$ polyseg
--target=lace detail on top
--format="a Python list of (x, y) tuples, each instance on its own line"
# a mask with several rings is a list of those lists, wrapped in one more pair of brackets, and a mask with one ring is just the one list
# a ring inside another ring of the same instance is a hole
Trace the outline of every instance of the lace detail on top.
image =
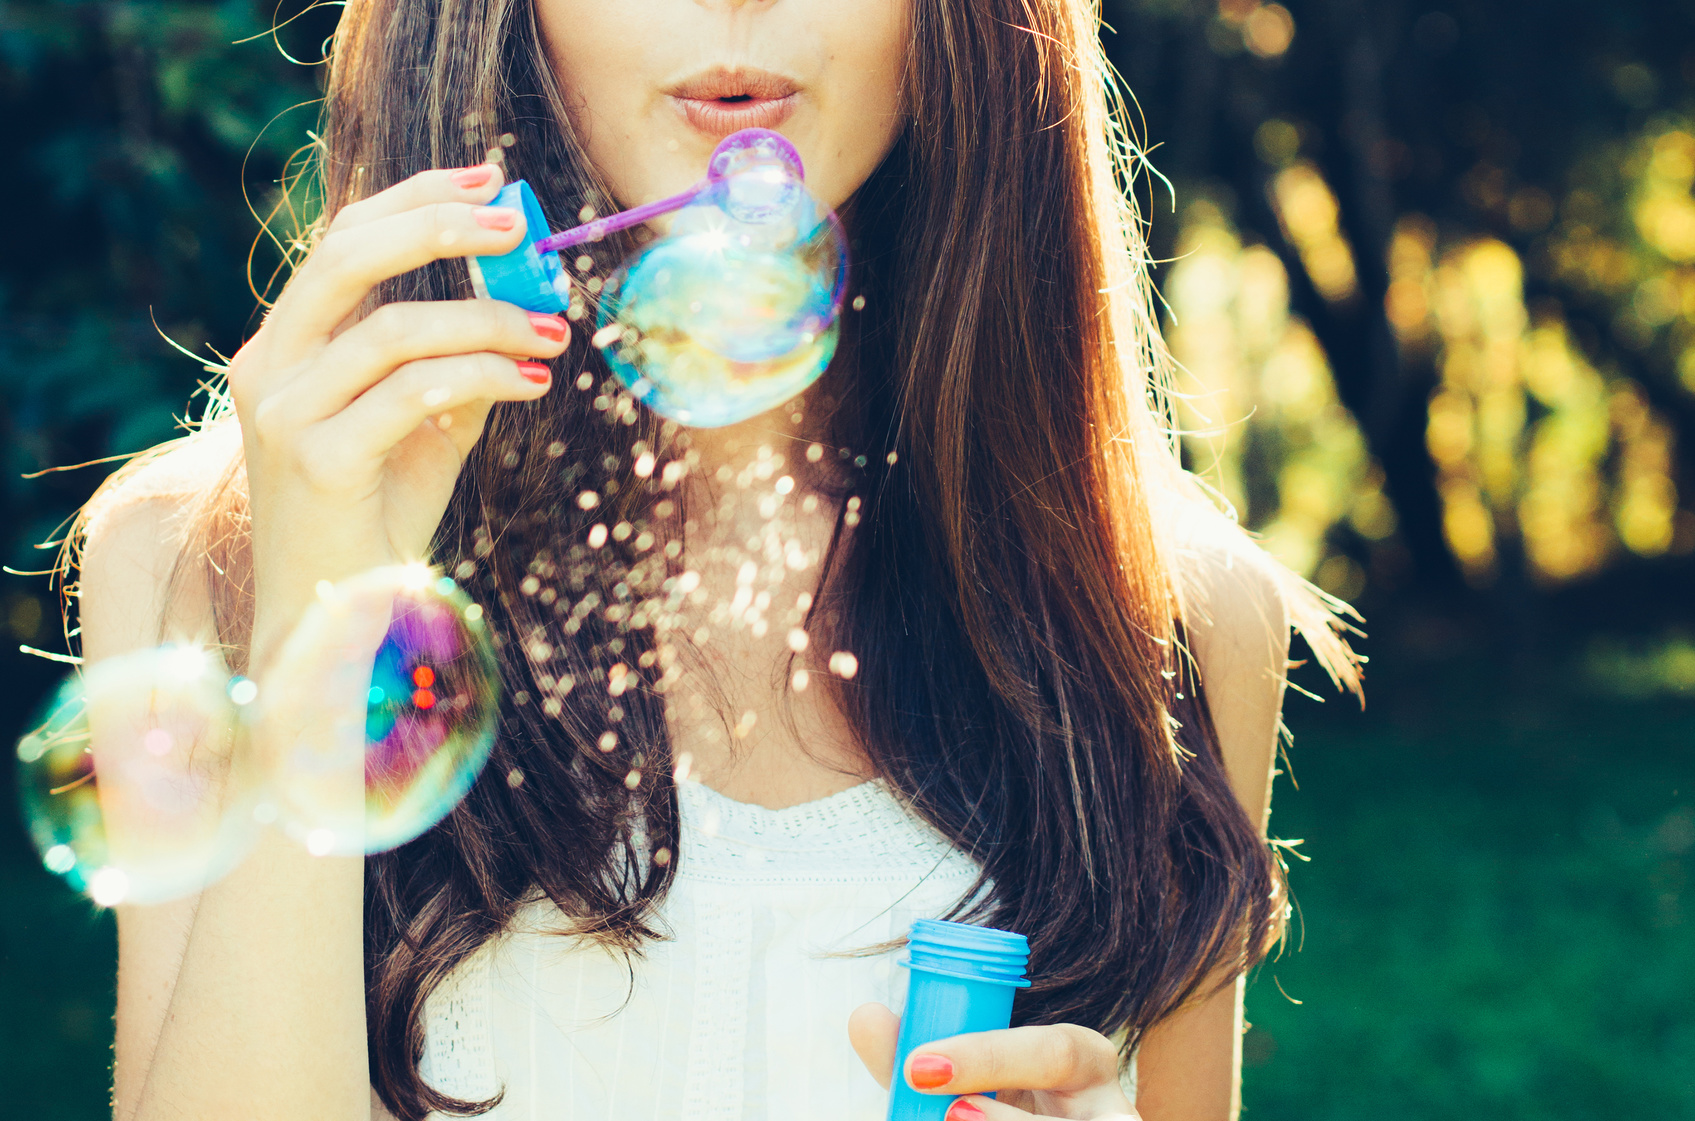
[(545, 900), (526, 908), (509, 928), (456, 969), (428, 1000), (424, 1076), (430, 1085), (459, 1098), (482, 1099), (504, 1090), (507, 1099), (486, 1121), (539, 1121), (543, 1117), (604, 1121), (773, 1121), (802, 1114), (822, 1099), (834, 1103), (833, 1118), (881, 1121), (888, 1098), (845, 1044), (845, 1022), (855, 1006), (870, 999), (901, 1008), (907, 979), (893, 948), (871, 956), (838, 952), (898, 941), (915, 917), (942, 917), (969, 892), (980, 871), (976, 862), (906, 807), (891, 785), (877, 778), (818, 801), (778, 810), (736, 801), (696, 782), (679, 784), (680, 831), (677, 876), (656, 917), (676, 938), (651, 944), (628, 969), (622, 957), (550, 932), (556, 914)]
[(426, 1001), (427, 1043), (419, 1070), (428, 1084), (439, 1091), (463, 1100), (478, 1101), (491, 1097), (501, 1089), (494, 1075), (493, 1049), (488, 1012), (488, 977), (490, 956), (499, 940), (495, 939), (479, 948), (472, 956), (453, 970), (430, 994)]
[(822, 799), (778, 810), (735, 801), (696, 781), (678, 784), (682, 842), (677, 877), (723, 883), (768, 884), (892, 883), (910, 881), (915, 875), (975, 879), (978, 865), (931, 825), (905, 806), (890, 784), (879, 777)]
[(752, 913), (745, 900), (731, 896), (699, 899), (695, 918), (698, 936), (697, 982), (687, 1052), (687, 1066), (682, 1115), (692, 1121), (742, 1121), (745, 1083), (742, 1073), (747, 1043), (749, 1011), (748, 988), (754, 965), (752, 958)]

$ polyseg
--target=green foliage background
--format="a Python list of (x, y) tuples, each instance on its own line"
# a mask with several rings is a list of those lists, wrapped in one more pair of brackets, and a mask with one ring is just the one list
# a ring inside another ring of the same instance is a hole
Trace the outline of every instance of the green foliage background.
[[(1268, 246), (1288, 263), (1291, 306), (1311, 324), (1394, 503), (1399, 533), (1382, 543), (1337, 526), (1326, 547), (1356, 558), (1367, 579), (1356, 600), (1370, 620), (1370, 708), (1291, 697), (1292, 773), (1279, 781), (1273, 831), (1303, 841), (1292, 877), (1302, 918), (1287, 952), (1254, 980), (1245, 1050), (1248, 1115), (1275, 1119), (1695, 1117), (1695, 942), (1689, 883), (1695, 839), (1695, 572), (1687, 556), (1627, 557), (1581, 582), (1547, 587), (1508, 564), (1489, 586), (1467, 583), (1447, 550), (1424, 407), (1439, 376), (1429, 357), (1401, 353), (1383, 313), (1389, 236), (1400, 215), (1427, 215), (1447, 236), (1497, 236), (1527, 261), (1527, 297), (1555, 303), (1591, 361), (1632, 378), (1675, 428), (1681, 506), (1694, 486), (1695, 396), (1680, 372), (1689, 332), (1677, 323), (1632, 324), (1638, 283), (1594, 283), (1559, 266), (1564, 210), (1538, 228), (1516, 221), (1510, 200), (1532, 187), (1560, 206), (1580, 187), (1603, 208), (1599, 226), (1633, 254), (1624, 154), (1646, 130), (1695, 116), (1695, 2), (1286, 0), (1295, 35), (1285, 52), (1264, 59), (1242, 49), (1212, 0), (1116, 0), (1107, 5), (1109, 51), (1137, 95), (1156, 165), (1173, 177), (1181, 201), (1204, 196), (1226, 207), (1245, 241)], [(204, 372), (164, 342), (230, 353), (258, 321), (250, 274), (262, 285), (279, 260), (253, 215), (268, 213), (285, 159), (309, 139), (321, 71), (284, 58), (317, 59), (337, 11), (274, 13), (243, 0), (124, 3), (0, 0), (0, 214), (0, 553), (15, 570), (43, 568), (46, 542), (109, 468), (22, 475), (141, 449), (172, 434)], [(10, 809), (0, 812), (0, 1118), (88, 1120), (106, 1114), (114, 962), (112, 924), (41, 871)], [(1297, 123), (1307, 153), (1334, 188), (1367, 298), (1338, 310), (1317, 298), (1264, 199), (1268, 167), (1255, 151), (1256, 130), (1273, 117)], [(41, 578), (0, 582), (1, 739), (12, 737), (59, 668), (13, 652), (18, 643), (61, 650), (56, 605)], [(1159, 191), (1147, 198), (1157, 248), (1175, 246), (1179, 221)], [(10, 768), (0, 768), (0, 800), (12, 804)]]

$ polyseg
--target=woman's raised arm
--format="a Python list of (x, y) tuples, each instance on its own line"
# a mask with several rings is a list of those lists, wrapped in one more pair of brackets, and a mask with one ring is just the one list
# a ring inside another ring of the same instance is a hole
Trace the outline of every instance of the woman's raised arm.
[[(312, 858), (293, 843), (271, 833), (229, 877), (195, 897), (154, 905), (117, 907), (119, 954), (114, 1076), (114, 1115), (117, 1121), (161, 1117), (307, 1117), (363, 1119), (368, 1108), (362, 965), (362, 862), (352, 858)], [(158, 643), (162, 618), (167, 638), (206, 639), (212, 629), (205, 588), (189, 581), (167, 602), (168, 579), (181, 544), (185, 502), (151, 497), (110, 512), (92, 526), (81, 572), (83, 652), (90, 663)]]
[[(485, 300), (386, 305), (363, 319), (357, 314), (375, 284), (438, 259), (508, 252), (525, 232), (518, 212), (484, 206), (502, 186), (498, 168), (425, 172), (342, 211), (255, 336), (232, 362), (231, 382), (248, 482), (255, 612), (249, 671), (265, 694), (270, 657), (315, 597), (315, 587), (389, 564), (424, 559), (427, 545), (493, 401), (534, 399), (550, 388), (548, 367), (510, 357), (549, 359), (564, 352), (568, 332), (564, 320)], [(356, 857), (314, 857), (273, 830), (236, 869), (194, 898), (161, 906), (120, 908), (115, 1114), (119, 1121), (170, 1119), (365, 1121), (373, 1115), (367, 1063), (363, 962), (363, 860)], [(210, 639), (209, 589), (187, 582), (169, 603), (170, 574), (182, 546), (184, 501), (150, 497), (126, 503), (121, 488), (90, 526), (81, 579), (84, 655), (92, 662), (158, 642), (163, 619), (167, 637)], [(262, 718), (238, 748), (265, 757), (276, 751)], [(169, 456), (141, 472), (165, 470)]]

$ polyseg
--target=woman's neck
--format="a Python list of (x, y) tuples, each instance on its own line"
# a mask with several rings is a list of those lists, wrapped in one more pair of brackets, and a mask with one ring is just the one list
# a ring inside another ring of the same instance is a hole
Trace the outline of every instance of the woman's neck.
[(828, 796), (870, 776), (868, 763), (836, 701), (828, 664), (832, 651), (822, 612), (809, 616), (838, 514), (840, 481), (832, 476), (836, 457), (812, 440), (803, 415), (774, 412), (731, 427), (690, 432), (692, 466), (686, 484), (683, 565), (700, 580), (687, 597), (680, 631), (669, 638), (683, 656), (684, 674), (667, 696), (676, 757), (694, 777), (732, 798), (777, 808)]

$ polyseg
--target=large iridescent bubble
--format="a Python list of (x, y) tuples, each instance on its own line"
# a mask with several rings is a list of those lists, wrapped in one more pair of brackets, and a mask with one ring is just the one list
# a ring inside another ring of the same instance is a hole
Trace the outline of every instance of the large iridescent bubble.
[(523, 208), (528, 238), (508, 255), (469, 259), (471, 282), (478, 295), (512, 302), (535, 312), (562, 313), (571, 306), (554, 253), (645, 224), (668, 221), (666, 233), (626, 262), (599, 288), (600, 302), (595, 343), (605, 349), (611, 367), (635, 397), (669, 419), (699, 427), (722, 426), (752, 417), (793, 398), (816, 380), (834, 355), (848, 268), (847, 240), (836, 216), (805, 189), (802, 159), (786, 138), (770, 129), (744, 129), (725, 138), (712, 153), (706, 177), (680, 194), (590, 221), (557, 234), (547, 234), (533, 195), (521, 180), (506, 187), (498, 203)]
[(470, 601), (450, 579), (420, 565), (384, 568), (324, 590), (266, 672), (264, 694), (255, 714), (265, 723), (271, 761), (270, 803), (283, 828), (316, 854), (381, 852), (413, 839), (446, 816), (470, 788), (490, 755), (498, 712), (498, 669), (480, 606)]
[(230, 677), (217, 653), (194, 645), (171, 644), (97, 662), (67, 679), (18, 743), (21, 801), (27, 827), (46, 867), (101, 905), (160, 902), (196, 892), (231, 869), (249, 850), (257, 831), (255, 816), (257, 773), (237, 751), (238, 712), (256, 695), (252, 681)]

